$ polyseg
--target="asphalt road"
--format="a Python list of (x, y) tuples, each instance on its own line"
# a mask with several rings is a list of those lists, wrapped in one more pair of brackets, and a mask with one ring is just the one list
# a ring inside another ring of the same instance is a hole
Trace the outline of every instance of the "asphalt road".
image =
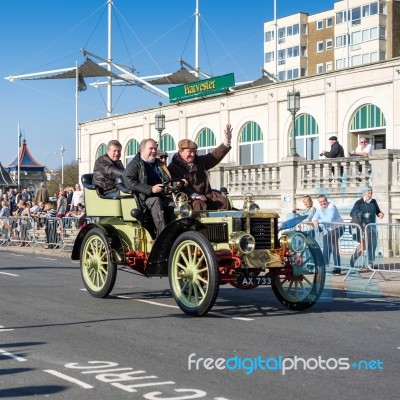
[(67, 259), (54, 256), (46, 257), (15, 252), (11, 249), (0, 253), (0, 398), (20, 399), (32, 396), (55, 399), (247, 399), (338, 399), (343, 398), (398, 399), (398, 368), (400, 356), (399, 316), (400, 298), (366, 297), (349, 292), (326, 290), (322, 301), (306, 312), (298, 313), (284, 310), (267, 287), (244, 291), (222, 286), (212, 313), (202, 318), (193, 318), (181, 313), (171, 297), (167, 279), (148, 279), (119, 270), (113, 294), (107, 299), (94, 299), (84, 289), (78, 264)]

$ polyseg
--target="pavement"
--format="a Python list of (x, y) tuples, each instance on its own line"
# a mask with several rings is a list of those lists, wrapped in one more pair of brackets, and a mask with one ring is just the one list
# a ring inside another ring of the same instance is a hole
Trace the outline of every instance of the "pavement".
[[(340, 276), (330, 274), (328, 269), (326, 280), (325, 288), (329, 289), (342, 290), (347, 291), (349, 296), (389, 296), (400, 297), (400, 269), (397, 269), (398, 272), (390, 271), (381, 272), (377, 271), (374, 276), (372, 271), (366, 268), (359, 271), (354, 271), (346, 277), (347, 270), (343, 268)], [(11, 252), (20, 252), (32, 255), (37, 255), (49, 257), (61, 257), (70, 258), (72, 249), (70, 245), (62, 249), (58, 248), (52, 249), (45, 249), (42, 245), (38, 244), (32, 247), (20, 247), (14, 243), (8, 246), (0, 246), (0, 252), (4, 251)]]

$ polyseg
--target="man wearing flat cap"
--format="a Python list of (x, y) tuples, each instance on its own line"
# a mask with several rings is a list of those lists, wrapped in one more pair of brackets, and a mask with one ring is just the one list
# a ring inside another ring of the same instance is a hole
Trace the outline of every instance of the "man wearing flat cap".
[(330, 142), (331, 147), (330, 151), (322, 151), (319, 156), (324, 156), (328, 158), (331, 158), (344, 157), (344, 150), (343, 148), (338, 141), (337, 137), (332, 135), (329, 139), (329, 144)]
[(228, 209), (228, 203), (227, 198), (220, 193), (212, 191), (208, 175), (208, 171), (220, 163), (231, 148), (232, 128), (228, 122), (224, 131), (225, 138), (223, 143), (216, 148), (210, 153), (203, 155), (197, 155), (197, 144), (189, 139), (183, 139), (178, 142), (178, 152), (173, 157), (171, 162), (168, 167), (171, 175), (179, 179), (185, 179), (188, 183), (184, 186), (184, 191), (190, 199), (193, 211)]

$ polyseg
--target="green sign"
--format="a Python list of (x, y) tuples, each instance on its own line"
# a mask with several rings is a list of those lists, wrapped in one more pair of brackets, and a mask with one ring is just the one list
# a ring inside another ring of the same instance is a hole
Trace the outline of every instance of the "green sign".
[(234, 74), (230, 73), (222, 76), (216, 77), (211, 78), (187, 84), (169, 88), (169, 99), (171, 103), (190, 99), (198, 97), (202, 97), (207, 96), (218, 93), (226, 92), (229, 88), (235, 85)]

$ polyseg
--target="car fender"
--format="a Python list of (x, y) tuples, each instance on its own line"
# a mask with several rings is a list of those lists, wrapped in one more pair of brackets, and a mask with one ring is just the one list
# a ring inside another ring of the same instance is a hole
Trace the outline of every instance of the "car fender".
[(168, 276), (168, 261), (171, 249), (173, 244), (180, 234), (187, 231), (194, 230), (196, 231), (206, 227), (206, 226), (196, 219), (188, 217), (175, 220), (169, 224), (167, 226), (161, 233), (155, 242), (150, 254), (148, 261), (148, 267), (146, 270), (146, 275), (150, 276), (154, 275), (161, 276)]
[(111, 255), (113, 263), (118, 264), (124, 263), (124, 250), (121, 238), (117, 229), (113, 226), (109, 224), (102, 224), (90, 223), (81, 229), (78, 234), (75, 240), (72, 251), (71, 258), (73, 260), (79, 260), (80, 258), (81, 247), (83, 242), (84, 237), (94, 228), (98, 228), (102, 230), (106, 237), (111, 249), (112, 249)]

